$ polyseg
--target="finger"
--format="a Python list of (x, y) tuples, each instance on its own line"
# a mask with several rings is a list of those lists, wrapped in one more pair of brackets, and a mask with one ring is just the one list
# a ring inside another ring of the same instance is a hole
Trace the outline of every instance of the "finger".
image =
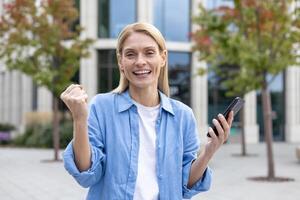
[(68, 94), (68, 95), (73, 97), (74, 95), (75, 97), (78, 96), (85, 94), (85, 91), (80, 88), (78, 85), (77, 87), (73, 88)]
[(64, 91), (64, 93), (68, 93), (70, 90), (76, 86), (76, 84), (72, 84), (68, 86)]
[(215, 126), (218, 133), (218, 137), (222, 140), (224, 139), (224, 131), (221, 125), (218, 120), (214, 119), (212, 121)]
[(74, 92), (75, 89), (77, 93), (79, 91), (78, 95), (79, 94), (87, 94), (83, 86), (81, 85), (77, 85), (77, 87), (70, 91), (71, 96), (73, 93), (74, 95), (73, 91)]
[(78, 84), (71, 84), (65, 91), (65, 92), (63, 93), (68, 94), (75, 88), (79, 87), (80, 89), (80, 85)]
[(218, 139), (218, 138), (215, 133), (211, 127), (209, 127), (209, 131), (208, 129), (209, 135), (210, 135), (212, 140), (214, 140)]
[(86, 94), (87, 93), (83, 94), (82, 98), (83, 96), (83, 100), (86, 104), (88, 100), (88, 95)]
[(88, 98), (87, 94), (83, 94), (78, 96), (77, 96), (73, 98), (76, 102), (82, 103), (82, 102), (86, 103)]
[(60, 98), (63, 102), (64, 101), (64, 97), (65, 93), (63, 91), (60, 96)]
[(226, 132), (227, 131), (230, 129), (229, 125), (225, 118), (222, 114), (218, 114), (218, 118), (221, 123), (222, 126), (224, 131)]
[(72, 84), (64, 91), (63, 91), (61, 95), (60, 94), (60, 98), (63, 100), (67, 98), (66, 97), (70, 92), (71, 91), (76, 87), (78, 86), (76, 84)]
[(79, 87), (83, 90), (84, 90), (83, 84), (82, 86), (80, 83)]
[[(224, 140), (225, 142), (228, 138), (230, 133), (230, 129), (231, 125), (227, 122), (229, 121), (230, 121), (230, 119), (228, 119), (228, 121), (227, 121), (223, 115), (221, 113), (220, 115), (219, 113), (218, 118), (221, 122), (223, 128), (224, 134)], [(229, 117), (230, 118), (231, 111), (229, 114)]]

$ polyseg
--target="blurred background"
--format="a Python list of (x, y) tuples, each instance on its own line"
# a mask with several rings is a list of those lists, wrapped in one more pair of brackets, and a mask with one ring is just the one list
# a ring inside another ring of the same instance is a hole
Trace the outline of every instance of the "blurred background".
[[(264, 124), (263, 91), (259, 84), (245, 93), (237, 93), (227, 94), (228, 88), (222, 81), (224, 80), (213, 67), (214, 63), (201, 58), (202, 53), (197, 46), (203, 44), (197, 38), (202, 22), (195, 18), (205, 12), (199, 7), (200, 3), (206, 11), (212, 10), (214, 16), (225, 16), (230, 10), (233, 14), (237, 5), (247, 8), (253, 6), (268, 8), (277, 1), (267, 1), (267, 5), (259, 5), (260, 1), (250, 0), (241, 1), (219, 0), (102, 0), (76, 1), (64, 0), (57, 4), (62, 10), (57, 8), (44, 15), (37, 12), (28, 12), (18, 18), (15, 13), (33, 6), (47, 9), (53, 1), (44, 1), (0, 0), (0, 12), (2, 16), (0, 23), (1, 45), (12, 51), (0, 49), (0, 199), (84, 199), (86, 190), (79, 187), (63, 168), (61, 160), (61, 152), (72, 138), (72, 121), (67, 109), (57, 97), (61, 89), (71, 82), (82, 84), (91, 99), (95, 94), (110, 91), (118, 85), (119, 75), (115, 52), (118, 34), (127, 24), (139, 21), (152, 23), (161, 31), (167, 42), (170, 86), (171, 97), (177, 99), (190, 106), (193, 110), (197, 120), (201, 141), (205, 144), (207, 130), (212, 119), (219, 113), (223, 111), (235, 96), (242, 96), (245, 100), (244, 110), (235, 117), (230, 138), (223, 148), (210, 163), (215, 173), (213, 187), (208, 193), (197, 195), (194, 199), (276, 199), (299, 199), (300, 177), (300, 76), (299, 59), (275, 70), (265, 71), (270, 99), (270, 116), (272, 123), (272, 137), (266, 152), (266, 144)], [(299, 32), (299, 12), (293, 12), (300, 7), (300, 1), (286, 1), (287, 9), (295, 23), (295, 29)], [(25, 21), (20, 20), (32, 15), (37, 15), (41, 20), (44, 16), (47, 22), (39, 21), (35, 24), (48, 24), (38, 29), (32, 29), (31, 20)], [(47, 32), (37, 35), (43, 30), (64, 29), (65, 25), (69, 30), (59, 34)], [(19, 29), (18, 33), (30, 32), (24, 41), (24, 34), (19, 39), (15, 33), (12, 38), (9, 34)], [(248, 180), (249, 177), (272, 177), (263, 182)], [(53, 52), (50, 47), (53, 43), (46, 43), (43, 47), (43, 38), (54, 43), (53, 48), (60, 47)], [(293, 43), (299, 56), (299, 37)], [(76, 54), (70, 50), (80, 46), (80, 53)], [(39, 54), (30, 49), (40, 49), (45, 52)], [(216, 17), (212, 22), (215, 28), (219, 22)], [(54, 13), (69, 13), (69, 15), (58, 16)], [(259, 77), (247, 75), (254, 80)], [(261, 20), (272, 21), (272, 17)], [(61, 83), (60, 88), (53, 87), (59, 83)], [(55, 60), (68, 60), (59, 62), (51, 62)], [(274, 167), (276, 173), (269, 173)], [(230, 27), (230, 32), (234, 32), (235, 28)], [(49, 66), (45, 61), (50, 57)], [(8, 43), (15, 38), (13, 45)], [(37, 63), (44, 68), (35, 67)], [(60, 77), (69, 77), (65, 81)], [(12, 55), (13, 50), (19, 53)], [(270, 167), (270, 156), (273, 161)], [(222, 69), (223, 63), (217, 67)], [(75, 44), (81, 39), (82, 43)], [(42, 54), (43, 60), (38, 59)], [(217, 41), (211, 37), (210, 41)], [(227, 63), (228, 65), (241, 63)], [(57, 45), (66, 42), (63, 46)], [(58, 54), (54, 52), (67, 52)], [(287, 22), (287, 26), (293, 23)], [(20, 53), (20, 49), (26, 53)], [(279, 182), (276, 178), (282, 178)], [(10, 22), (13, 17), (14, 23)]]

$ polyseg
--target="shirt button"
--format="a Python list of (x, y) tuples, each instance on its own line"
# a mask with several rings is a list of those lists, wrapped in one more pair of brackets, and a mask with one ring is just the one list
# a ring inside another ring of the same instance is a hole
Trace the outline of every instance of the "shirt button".
[(159, 174), (158, 178), (161, 179), (162, 179), (162, 174)]

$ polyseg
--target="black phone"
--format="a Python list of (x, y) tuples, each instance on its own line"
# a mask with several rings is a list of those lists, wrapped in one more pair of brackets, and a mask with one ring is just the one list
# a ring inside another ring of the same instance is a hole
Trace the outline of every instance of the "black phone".
[[(236, 97), (229, 105), (223, 113), (223, 115), (225, 118), (227, 120), (229, 116), (230, 111), (234, 111), (233, 112), (234, 117), (242, 107), (243, 106), (245, 102), (242, 98), (238, 97)], [(211, 126), (216, 135), (218, 136), (218, 132), (215, 126), (212, 123), (212, 126)], [(210, 137), (211, 137), (208, 131), (207, 136)], [(218, 119), (217, 117), (216, 119)]]

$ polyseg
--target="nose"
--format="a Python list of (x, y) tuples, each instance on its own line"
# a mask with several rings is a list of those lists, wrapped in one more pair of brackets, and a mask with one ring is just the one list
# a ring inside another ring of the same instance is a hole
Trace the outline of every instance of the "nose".
[(146, 65), (146, 61), (144, 56), (142, 55), (144, 54), (138, 54), (136, 61), (136, 65), (139, 67), (142, 67)]

